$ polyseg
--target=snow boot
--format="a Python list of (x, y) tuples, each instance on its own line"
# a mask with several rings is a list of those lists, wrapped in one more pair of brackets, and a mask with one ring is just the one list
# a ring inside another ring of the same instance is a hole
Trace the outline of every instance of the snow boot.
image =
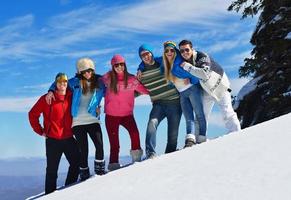
[(146, 158), (147, 159), (153, 159), (157, 157), (158, 156), (154, 153), (151, 153), (147, 155)]
[(199, 144), (205, 142), (206, 142), (207, 139), (206, 136), (200, 135), (198, 135), (197, 140), (198, 145)]
[(184, 148), (191, 147), (196, 144), (196, 140), (194, 135), (192, 134), (187, 134), (186, 137), (185, 144)]
[(132, 158), (132, 162), (134, 163), (135, 162), (140, 162), (143, 154), (143, 150), (142, 149), (138, 149), (136, 150), (130, 150), (130, 154)]
[(121, 167), (119, 163), (109, 163), (108, 168), (109, 171), (113, 171), (119, 169)]
[(105, 173), (105, 161), (103, 160), (95, 160), (94, 163), (94, 169), (96, 174), (99, 175), (104, 175)]
[(83, 181), (89, 178), (90, 176), (90, 174), (89, 167), (85, 167), (87, 168), (80, 168), (80, 181)]

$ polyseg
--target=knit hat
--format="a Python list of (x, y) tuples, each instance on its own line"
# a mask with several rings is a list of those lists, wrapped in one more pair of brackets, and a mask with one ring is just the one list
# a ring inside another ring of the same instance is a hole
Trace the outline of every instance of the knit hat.
[(78, 60), (77, 63), (77, 71), (79, 74), (83, 71), (87, 70), (88, 69), (93, 69), (91, 70), (95, 71), (95, 65), (92, 59), (88, 58), (82, 58)]
[(124, 57), (123, 57), (119, 54), (117, 54), (113, 56), (111, 60), (111, 65), (114, 66), (116, 64), (121, 63), (125, 63), (125, 61)]
[(164, 42), (164, 49), (167, 47), (171, 47), (175, 49), (176, 47), (176, 46), (175, 42), (171, 41), (168, 41)]
[(57, 74), (55, 78), (55, 83), (59, 82), (63, 82), (63, 81), (67, 82), (68, 80), (68, 78), (66, 74), (65, 73), (61, 73), (61, 72)]
[(141, 59), (141, 52), (146, 51), (151, 53), (152, 55), (152, 57), (154, 57), (153, 52), (152, 54), (153, 49), (150, 45), (146, 44), (142, 44), (139, 48), (138, 52)]

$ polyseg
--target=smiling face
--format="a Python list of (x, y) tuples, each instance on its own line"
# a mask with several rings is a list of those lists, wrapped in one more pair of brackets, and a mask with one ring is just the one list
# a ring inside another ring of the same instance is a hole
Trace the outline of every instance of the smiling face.
[(81, 71), (82, 76), (86, 79), (88, 80), (92, 77), (93, 71), (92, 69), (89, 69)]
[(57, 91), (58, 93), (63, 94), (64, 94), (67, 88), (67, 81), (59, 81), (56, 83)]
[(186, 61), (190, 61), (192, 56), (193, 56), (193, 48), (190, 48), (192, 47), (188, 44), (184, 45), (181, 45), (179, 48), (180, 52), (182, 56)]
[(168, 60), (173, 60), (175, 55), (175, 49), (172, 47), (169, 46), (165, 48), (164, 51), (165, 54)]
[(113, 65), (114, 70), (117, 74), (125, 72), (124, 71), (125, 67), (125, 63), (117, 63)]
[(143, 62), (148, 65), (150, 65), (154, 63), (152, 54), (148, 51), (142, 51), (140, 54), (141, 57)]

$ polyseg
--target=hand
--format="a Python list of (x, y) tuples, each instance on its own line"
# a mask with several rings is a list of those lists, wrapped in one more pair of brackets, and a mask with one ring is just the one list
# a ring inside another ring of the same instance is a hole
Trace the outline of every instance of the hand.
[(191, 82), (190, 81), (187, 77), (187, 79), (184, 79), (184, 84), (187, 85)]
[(138, 80), (140, 81), (142, 76), (142, 72), (139, 70), (138, 69), (137, 75), (136, 75)]
[(44, 129), (42, 127), (42, 132), (41, 136), (45, 137), (46, 140), (48, 138), (45, 132), (44, 133)]
[(185, 66), (186, 62), (182, 62), (184, 63), (181, 63), (180, 67), (184, 68), (183, 67)]
[(51, 106), (52, 100), (55, 100), (55, 97), (52, 91), (49, 91), (45, 97), (46, 102), (49, 106), (50, 104)]
[(97, 116), (99, 116), (101, 112), (101, 106), (99, 106), (96, 108), (96, 112)]

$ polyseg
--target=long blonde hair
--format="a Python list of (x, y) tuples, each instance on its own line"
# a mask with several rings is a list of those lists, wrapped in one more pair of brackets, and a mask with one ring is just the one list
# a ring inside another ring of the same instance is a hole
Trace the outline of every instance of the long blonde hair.
[(163, 63), (164, 67), (165, 77), (168, 82), (171, 81), (171, 82), (175, 82), (176, 77), (172, 74), (171, 69), (172, 71), (173, 65), (176, 57), (177, 55), (175, 50), (174, 52), (174, 56), (172, 60), (170, 62), (168, 59), (166, 55), (165, 56), (165, 51), (163, 54)]

